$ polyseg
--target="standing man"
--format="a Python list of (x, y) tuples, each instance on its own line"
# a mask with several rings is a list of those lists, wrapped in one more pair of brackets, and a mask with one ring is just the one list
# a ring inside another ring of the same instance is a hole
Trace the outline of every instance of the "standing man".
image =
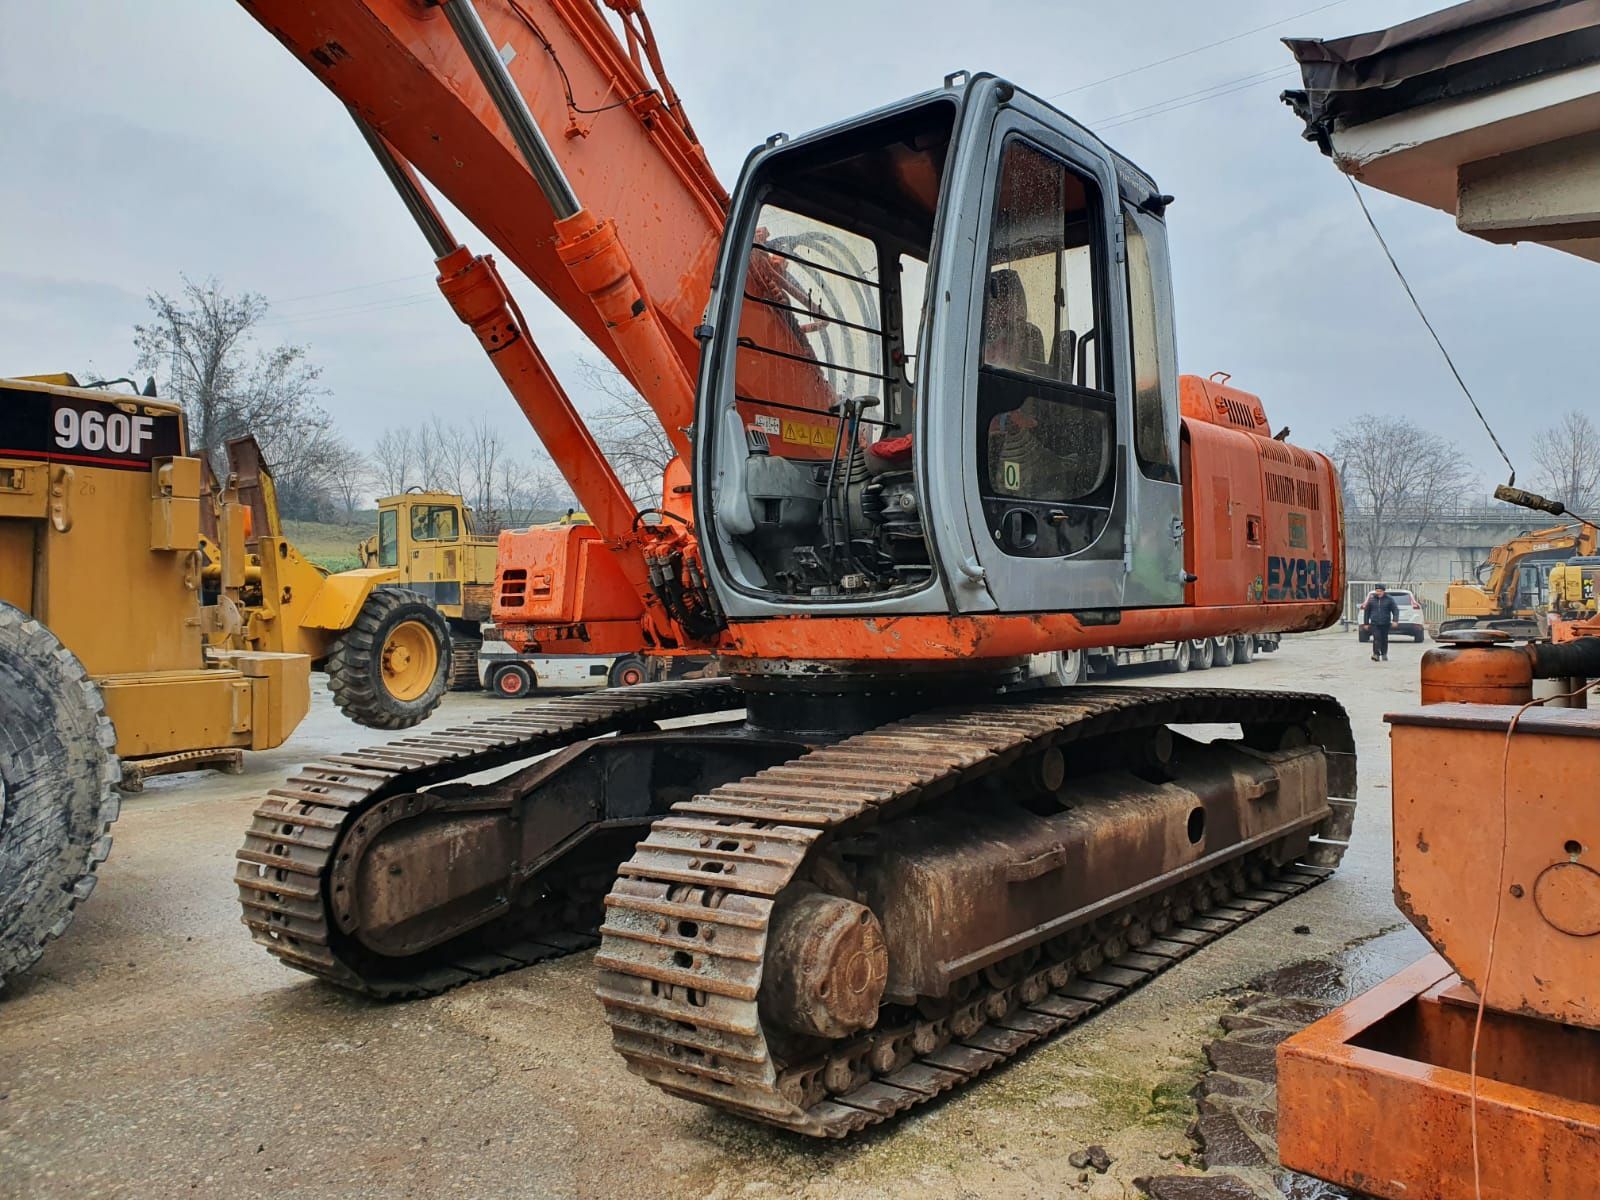
[(1363, 605), (1362, 609), (1363, 625), (1369, 630), (1373, 648), (1372, 661), (1387, 661), (1388, 639), (1391, 626), (1398, 616), (1398, 605), (1388, 594), (1383, 584), (1377, 584)]

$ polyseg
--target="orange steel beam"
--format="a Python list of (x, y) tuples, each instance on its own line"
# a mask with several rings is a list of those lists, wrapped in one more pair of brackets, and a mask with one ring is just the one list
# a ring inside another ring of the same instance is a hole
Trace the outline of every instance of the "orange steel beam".
[(457, 241), (408, 163), (375, 131), (357, 116), (357, 126), (436, 256), (439, 289), (458, 317), (471, 329), (534, 430), (595, 525), (656, 630), (675, 640), (679, 633), (663, 611), (651, 575), (647, 543), (680, 542), (684, 537), (676, 528), (640, 527), (636, 506), (538, 348), (491, 257), (474, 255)]
[[(631, 56), (593, 0), (476, 0), (473, 9), (536, 127), (552, 133), (547, 149), (590, 216), (557, 229), (572, 214), (553, 207), (442, 7), (413, 0), (240, 0), (303, 64), (435, 186), (562, 310), (656, 408), (669, 435), (680, 442), (692, 415), (681, 410), (699, 361), (693, 330), (702, 317), (728, 200), (659, 68), (653, 45), (632, 4), (613, 5), (640, 55)], [(643, 299), (656, 329), (644, 331), (631, 308)]]
[[(607, 541), (616, 548), (637, 547), (638, 539), (619, 536), (618, 532), (632, 529), (638, 510), (534, 342), (528, 337), (493, 260), (460, 247), (438, 260), (439, 288), (460, 319), (472, 329), (541, 442), (548, 448), (578, 500)], [(647, 589), (642, 559), (635, 574), (625, 561), (638, 555), (624, 554), (624, 570)]]

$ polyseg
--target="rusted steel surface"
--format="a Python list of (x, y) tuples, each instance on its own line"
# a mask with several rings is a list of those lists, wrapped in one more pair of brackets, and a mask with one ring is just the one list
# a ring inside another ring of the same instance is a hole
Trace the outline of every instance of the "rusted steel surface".
[(813, 891), (784, 906), (774, 920), (761, 987), (762, 1006), (784, 1027), (803, 1035), (836, 1038), (864, 1030), (875, 1022), (888, 975), (889, 958), (881, 925), (869, 907), (835, 896)]
[[(1441, 957), (1432, 954), (1279, 1045), (1279, 1150), (1284, 1165), (1386, 1200), (1477, 1200), (1473, 1166), (1472, 1082), (1469, 1067), (1476, 1007), (1457, 998), (1458, 979)], [(1600, 1032), (1490, 1009), (1480, 1038), (1476, 1126), (1481, 1195), (1486, 1200), (1593, 1197), (1600, 1186)]]
[[(1085, 1017), (1221, 934), (1325, 877), (1348, 836), (1354, 793), (1353, 747), (1342, 709), (1330, 698), (1227, 691), (1170, 692), (1095, 687), (922, 713), (840, 741), (673, 806), (623, 867), (606, 905), (598, 989), (618, 1048), (634, 1071), (667, 1091), (813, 1136), (843, 1136), (958, 1086), (1033, 1042)], [(974, 842), (987, 832), (982, 786), (1015, 766), (1027, 778), (1032, 757), (1053, 749), (1114, 753), (1117, 737), (1147, 733), (1160, 724), (1237, 721), (1276, 750), (1305, 730), (1322, 743), (1328, 790), (1348, 798), (1213, 857), (1203, 855), (1199, 871), (1179, 870), (1079, 925), (1019, 939), (1010, 953), (969, 968), (943, 994), (878, 1006), (872, 1027), (854, 1032), (861, 1010), (833, 1011), (821, 984), (876, 987), (876, 941), (870, 934), (837, 954), (815, 953), (845, 909), (795, 917), (791, 890), (850, 890), (847, 863), (897, 839), (896, 823), (940, 800), (967, 803)], [(813, 991), (804, 1003), (762, 1001), (764, 973), (776, 969), (794, 975), (797, 960)], [(1293, 861), (1303, 852), (1328, 866)]]
[[(1530, 709), (1522, 713), (1514, 734), (1507, 733), (1517, 707), (1480, 704), (1445, 704), (1391, 715), (1396, 903), (1465, 981), (1486, 992), (1491, 1008), (1600, 1028), (1600, 831), (1600, 811), (1593, 802), (1595, 781), (1600, 778), (1600, 709)], [(1490, 934), (1499, 913), (1492, 976), (1488, 973)]]
[[(721, 680), (685, 680), (549, 701), (447, 730), (408, 737), (352, 753), (332, 755), (304, 767), (261, 801), (240, 852), (236, 877), (245, 922), (256, 941), (286, 965), (381, 999), (424, 995), (594, 944), (593, 929), (552, 923), (535, 934), (416, 962), (385, 958), (378, 966), (352, 937), (363, 920), (373, 922), (379, 949), (403, 955), (448, 939), (451, 931), (437, 922), (421, 937), (401, 925), (429, 897), (405, 889), (442, 886), (448, 873), (406, 872), (404, 889), (381, 887), (364, 896), (365, 910), (354, 902), (363, 851), (382, 831), (421, 814), (509, 809), (510, 801), (483, 790), (451, 797), (422, 793), (418, 790), (552, 751), (586, 738), (650, 728), (660, 719), (738, 708), (743, 700), (732, 686)], [(610, 881), (607, 877), (593, 881), (596, 901)]]
[(1516, 646), (1468, 643), (1431, 648), (1423, 655), (1421, 667), (1421, 702), (1426, 705), (1445, 703), (1493, 704), (1523, 704), (1532, 698), (1533, 661)]

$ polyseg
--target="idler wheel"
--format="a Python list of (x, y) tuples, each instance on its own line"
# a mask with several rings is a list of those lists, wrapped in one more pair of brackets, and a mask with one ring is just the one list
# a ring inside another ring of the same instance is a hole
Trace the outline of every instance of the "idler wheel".
[(783, 907), (775, 919), (766, 959), (761, 992), (762, 1009), (772, 1020), (795, 1033), (836, 1039), (874, 1025), (887, 980), (888, 955), (881, 925), (871, 910), (861, 904), (814, 891)]

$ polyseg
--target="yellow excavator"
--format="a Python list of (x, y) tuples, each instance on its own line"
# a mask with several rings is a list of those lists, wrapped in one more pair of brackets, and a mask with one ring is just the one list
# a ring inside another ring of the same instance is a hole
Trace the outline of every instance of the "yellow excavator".
[(1597, 536), (1594, 528), (1580, 523), (1524, 532), (1493, 548), (1488, 559), (1477, 567), (1475, 580), (1458, 580), (1450, 584), (1446, 593), (1446, 614), (1439, 627), (1439, 633), (1467, 629), (1497, 629), (1519, 638), (1539, 638), (1546, 633), (1539, 600), (1544, 582), (1540, 565), (1597, 554)]

